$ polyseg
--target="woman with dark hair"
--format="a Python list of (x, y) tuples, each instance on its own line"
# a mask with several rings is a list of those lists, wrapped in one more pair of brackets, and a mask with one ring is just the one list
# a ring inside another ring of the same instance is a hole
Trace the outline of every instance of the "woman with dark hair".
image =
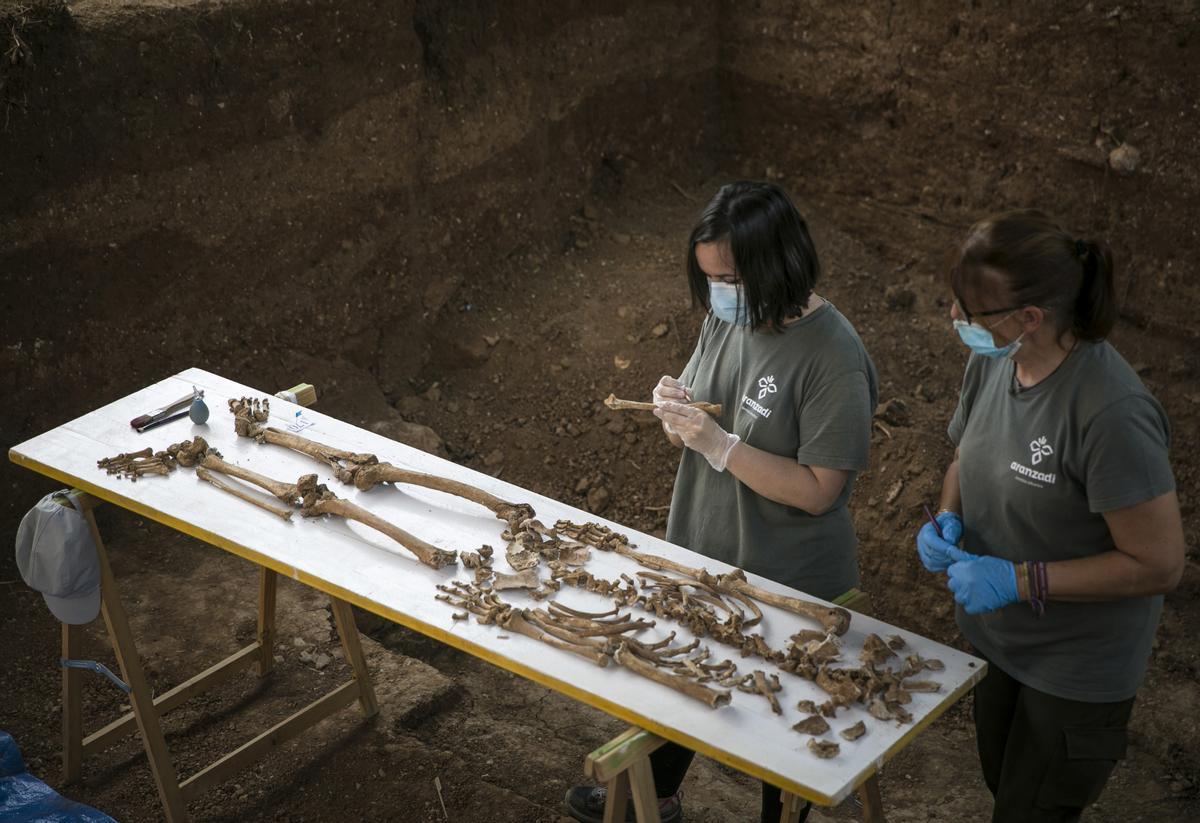
[[(782, 188), (769, 183), (737, 182), (721, 188), (703, 212), (689, 239), (687, 269), (693, 300), (708, 311), (695, 350), (679, 378), (664, 376), (652, 392), (665, 434), (675, 446), (684, 447), (672, 497), (666, 535), (670, 542), (831, 601), (857, 586), (856, 536), (846, 504), (857, 472), (868, 467), (871, 421), (878, 394), (875, 368), (853, 327), (833, 305), (814, 292), (821, 267), (805, 222)], [(669, 742), (651, 756), (663, 823), (681, 820), (678, 790), (694, 754)], [(606, 797), (604, 788), (574, 787), (567, 795), (568, 812), (578, 821), (601, 821)], [(781, 815), (780, 790), (763, 783), (762, 821), (778, 821)], [(694, 398), (723, 405), (719, 420), (685, 404)]]
[(1116, 762), (1124, 756), (1127, 724), (1149, 657), (1165, 593), (1177, 586), (1184, 564), (1184, 536), (1169, 456), (1169, 424), (1162, 408), (1106, 338), (1117, 319), (1111, 253), (1102, 242), (1077, 240), (1039, 211), (1027, 210), (1003, 213), (975, 224), (963, 242), (951, 272), (954, 326), (971, 353), (949, 435), (957, 449), (944, 478), (937, 524), (925, 524), (917, 538), (918, 553), (927, 570), (947, 572), (962, 634), (989, 663), (987, 676), (973, 691), (978, 750), (985, 780), (994, 797), (993, 821), (1074, 821), (1099, 796)]

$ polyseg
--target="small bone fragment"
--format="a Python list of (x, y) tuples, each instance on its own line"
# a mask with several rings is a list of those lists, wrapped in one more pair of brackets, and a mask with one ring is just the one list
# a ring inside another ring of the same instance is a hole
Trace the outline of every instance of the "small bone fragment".
[(932, 671), (944, 671), (945, 667), (944, 663), (938, 659), (927, 659), (922, 662), (923, 668)]
[(822, 632), (808, 629), (804, 629), (797, 632), (789, 638), (796, 646), (802, 646), (809, 642), (814, 640), (819, 642), (825, 639), (828, 635)]
[(836, 756), (840, 753), (840, 746), (835, 742), (820, 740), (816, 738), (810, 738), (807, 744), (808, 748), (818, 757), (824, 759), (830, 759)]
[(933, 681), (923, 681), (905, 680), (903, 688), (910, 692), (940, 692), (940, 683)]
[(906, 642), (902, 637), (896, 634), (892, 634), (887, 640), (887, 645), (894, 650), (899, 650), (906, 647)]
[(522, 571), (535, 568), (539, 562), (539, 557), (537, 553), (521, 548), (517, 542), (510, 543), (506, 552), (506, 558), (510, 566), (517, 571)]
[(865, 638), (862, 652), (860, 654), (860, 660), (865, 663), (878, 665), (897, 654), (876, 634), (871, 633)]
[(858, 699), (861, 694), (859, 687), (850, 679), (844, 673), (850, 670), (830, 669), (823, 666), (819, 671), (815, 680), (816, 684), (830, 695), (834, 702), (842, 706), (847, 706)]
[(673, 674), (658, 668), (652, 663), (643, 660), (630, 650), (627, 644), (622, 643), (613, 655), (614, 660), (619, 664), (653, 681), (669, 687), (689, 697), (699, 700), (714, 709), (729, 703), (731, 699), (731, 692), (714, 690), (687, 677)]
[(516, 588), (537, 589), (540, 585), (540, 580), (536, 569), (528, 568), (516, 574), (494, 573), (492, 588), (497, 591)]
[(833, 700), (827, 700), (819, 706), (819, 711), (822, 716), (831, 718), (836, 717), (837, 710), (841, 706)]
[(202, 466), (196, 469), (196, 476), (224, 491), (280, 517), (289, 522), (293, 512), (289, 509), (274, 502), (256, 497), (248, 490), (238, 488), (232, 483), (224, 481)]
[(798, 732), (813, 735), (820, 735), (829, 731), (830, 727), (827, 721), (818, 714), (813, 714), (807, 718), (793, 725), (792, 728)]
[(813, 662), (819, 665), (838, 658), (841, 651), (833, 635), (825, 636), (821, 641), (810, 641), (804, 646), (803, 650)]
[(468, 612), (456, 612), (451, 615), (453, 621), (459, 621), (466, 620), (470, 617)]
[(765, 672), (758, 670), (754, 670), (753, 677), (756, 691), (765, 697), (770, 705), (773, 712), (778, 715), (782, 714), (782, 709), (774, 693), (782, 689), (777, 676), (773, 676), (773, 682), (768, 680)]
[[(490, 547), (485, 545), (477, 552), (460, 552), (460, 558), (464, 567), (471, 569), (479, 569), (491, 566), (491, 560)], [(489, 553), (484, 555), (483, 549), (489, 549)]]
[(560, 553), (560, 560), (568, 566), (584, 566), (590, 558), (591, 548), (586, 546), (580, 546), (580, 547)]
[[(617, 398), (614, 394), (610, 394), (604, 402), (608, 408), (615, 411), (626, 410), (652, 411), (656, 408), (656, 404), (652, 402), (632, 401)], [(720, 416), (722, 412), (722, 405), (703, 402), (692, 402), (684, 405), (699, 409), (713, 416)]]
[(849, 741), (854, 741), (866, 734), (866, 730), (865, 723), (861, 720), (854, 724), (840, 731), (840, 735), (845, 739)]
[(817, 714), (818, 709), (814, 701), (810, 700), (800, 700), (797, 704), (797, 709), (802, 712), (808, 714)]

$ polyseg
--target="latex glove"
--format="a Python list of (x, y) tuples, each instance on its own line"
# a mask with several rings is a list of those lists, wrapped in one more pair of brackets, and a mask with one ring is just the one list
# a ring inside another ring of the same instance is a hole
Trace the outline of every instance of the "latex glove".
[(963, 526), (961, 518), (954, 512), (943, 512), (937, 515), (936, 520), (942, 531), (942, 537), (939, 537), (932, 523), (926, 523), (920, 530), (917, 537), (917, 549), (921, 560), (926, 569), (932, 572), (945, 571), (953, 561), (948, 551), (955, 548), (962, 536)]
[(740, 439), (737, 435), (726, 432), (710, 415), (698, 409), (675, 402), (665, 401), (654, 410), (654, 414), (666, 423), (683, 441), (686, 446), (704, 456), (709, 463), (716, 471), (721, 472), (725, 470), (729, 454)]
[[(692, 393), (690, 388), (686, 386), (679, 380), (668, 375), (664, 375), (655, 387), (652, 393), (652, 400), (657, 406), (667, 402), (687, 403), (692, 401)], [(664, 428), (669, 434), (678, 436), (678, 432), (668, 423), (664, 419), (663, 424)]]
[(652, 393), (653, 402), (658, 406), (667, 401), (682, 403), (687, 403), (693, 400), (691, 389), (677, 379), (668, 375), (664, 375), (655, 387)]
[(978, 556), (952, 548), (952, 557), (956, 558), (947, 570), (949, 578), (948, 586), (957, 602), (962, 605), (967, 613), (973, 615), (997, 610), (1007, 605), (1019, 602), (1015, 565), (1010, 561), (991, 556)]

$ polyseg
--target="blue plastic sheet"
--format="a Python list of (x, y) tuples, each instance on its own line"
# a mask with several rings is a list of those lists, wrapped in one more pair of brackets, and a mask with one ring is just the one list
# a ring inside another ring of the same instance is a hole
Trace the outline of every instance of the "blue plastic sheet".
[(8, 733), (0, 730), (0, 823), (117, 823), (112, 818), (90, 807), (64, 798), (40, 780), (28, 773), (18, 746)]

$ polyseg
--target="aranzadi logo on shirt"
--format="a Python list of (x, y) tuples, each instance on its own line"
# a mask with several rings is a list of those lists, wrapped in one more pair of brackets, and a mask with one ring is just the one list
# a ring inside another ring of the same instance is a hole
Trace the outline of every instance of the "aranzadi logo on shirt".
[[(1016, 473), (1019, 481), (1038, 487), (1043, 487), (1048, 484), (1053, 485), (1056, 481), (1056, 473), (1037, 469), (1014, 460), (1010, 465), (1010, 469)], [(1030, 464), (1046, 470), (1049, 466), (1040, 465), (1054, 456), (1055, 452), (1045, 435), (1031, 441), (1029, 445), (1030, 451)]]
[(758, 378), (756, 390), (757, 399), (751, 398), (749, 394), (743, 394), (742, 405), (755, 414), (764, 418), (769, 418), (773, 410), (767, 408), (760, 402), (768, 399), (772, 395), (777, 393), (778, 389), (773, 374)]

